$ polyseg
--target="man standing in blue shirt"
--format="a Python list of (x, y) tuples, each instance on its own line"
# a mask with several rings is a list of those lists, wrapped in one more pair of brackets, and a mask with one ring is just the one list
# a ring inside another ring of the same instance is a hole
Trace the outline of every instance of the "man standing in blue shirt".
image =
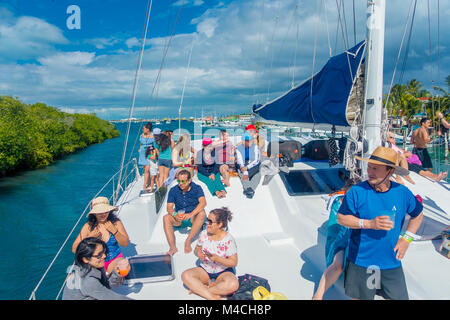
[[(398, 166), (398, 156), (396, 151), (390, 148), (377, 147), (368, 159), (356, 156), (357, 159), (368, 162), (367, 170), (368, 180), (353, 186), (346, 195), (338, 212), (338, 223), (352, 229), (349, 243), (347, 263), (344, 282), (346, 294), (355, 299), (373, 299), (377, 292), (385, 298), (407, 300), (408, 294), (401, 262), (415, 234), (419, 228), (423, 217), (422, 211), (423, 207), (408, 188), (389, 179), (393, 173), (404, 175), (409, 172)], [(400, 236), (406, 213), (411, 216), (406, 233)]]
[[(167, 214), (163, 218), (164, 231), (170, 248), (167, 254), (174, 255), (178, 250), (175, 241), (174, 228), (179, 228), (192, 227), (185, 242), (184, 253), (189, 253), (192, 251), (191, 242), (196, 235), (200, 230), (204, 222), (206, 215), (205, 211), (206, 201), (202, 188), (198, 185), (192, 182), (190, 171), (184, 169), (179, 172), (177, 178), (178, 185), (171, 188), (168, 194), (167, 205)], [(181, 214), (180, 209), (185, 212)]]

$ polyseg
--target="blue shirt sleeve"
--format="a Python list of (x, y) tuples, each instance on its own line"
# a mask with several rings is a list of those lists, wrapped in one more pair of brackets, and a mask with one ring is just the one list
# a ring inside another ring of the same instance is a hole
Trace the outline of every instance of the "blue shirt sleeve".
[(414, 218), (418, 216), (423, 210), (423, 206), (412, 193), (410, 190), (407, 190), (408, 194), (407, 207), (407, 212), (410, 216)]
[(171, 188), (168, 194), (167, 203), (175, 203), (175, 192), (174, 188), (177, 186)]
[(357, 214), (355, 198), (355, 190), (354, 188), (350, 188), (344, 197), (342, 201), (342, 203), (338, 210), (338, 214), (359, 216), (359, 214)]
[(203, 190), (201, 186), (196, 184), (196, 187), (197, 199), (201, 197), (204, 197), (204, 193)]

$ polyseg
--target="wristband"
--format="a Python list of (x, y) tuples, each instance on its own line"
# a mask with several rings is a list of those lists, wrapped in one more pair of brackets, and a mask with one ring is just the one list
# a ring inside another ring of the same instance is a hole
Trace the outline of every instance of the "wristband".
[(364, 220), (363, 219), (359, 219), (359, 225), (360, 229), (364, 229)]
[(420, 236), (417, 235), (409, 231), (407, 231), (406, 230), (405, 235), (407, 235), (413, 239), (413, 240), (420, 239)]
[(409, 243), (411, 243), (414, 239), (410, 236), (406, 234), (403, 234), (399, 237), (402, 238), (408, 242)]

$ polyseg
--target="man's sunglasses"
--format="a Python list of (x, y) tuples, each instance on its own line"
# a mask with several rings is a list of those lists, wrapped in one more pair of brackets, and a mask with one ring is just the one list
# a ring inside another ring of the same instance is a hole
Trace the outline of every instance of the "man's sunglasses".
[(184, 184), (189, 180), (183, 180), (177, 179), (178, 184)]

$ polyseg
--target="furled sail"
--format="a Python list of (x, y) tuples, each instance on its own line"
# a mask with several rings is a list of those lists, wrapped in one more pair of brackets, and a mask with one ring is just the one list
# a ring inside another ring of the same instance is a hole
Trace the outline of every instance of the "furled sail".
[(345, 52), (330, 58), (326, 65), (315, 75), (276, 99), (263, 105), (253, 105), (253, 112), (258, 120), (290, 125), (310, 124), (340, 127), (348, 127), (352, 124), (355, 114), (356, 107), (362, 105), (363, 93), (362, 81), (363, 73), (362, 65), (366, 41), (361, 42)]

